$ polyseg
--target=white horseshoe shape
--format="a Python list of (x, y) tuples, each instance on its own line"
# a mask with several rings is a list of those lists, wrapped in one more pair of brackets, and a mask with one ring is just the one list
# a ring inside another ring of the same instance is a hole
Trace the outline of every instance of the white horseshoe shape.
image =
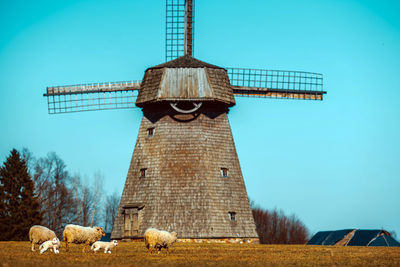
[(202, 106), (202, 102), (198, 103), (198, 104), (194, 102), (192, 102), (195, 107), (193, 109), (189, 110), (184, 110), (177, 107), (178, 102), (173, 103), (171, 102), (169, 103), (172, 108), (176, 111), (180, 113), (182, 113), (187, 114), (192, 113), (196, 111)]

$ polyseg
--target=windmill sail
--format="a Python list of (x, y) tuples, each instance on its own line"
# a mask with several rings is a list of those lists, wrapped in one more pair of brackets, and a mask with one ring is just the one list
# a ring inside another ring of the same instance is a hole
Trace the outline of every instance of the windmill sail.
[(166, 47), (165, 49), (166, 61), (170, 61), (179, 57), (187, 54), (193, 56), (193, 49), (194, 27), (194, 0), (166, 0)]
[(327, 94), (323, 89), (323, 75), (318, 73), (295, 71), (273, 70), (255, 69), (233, 68), (226, 68), (232, 85), (234, 94), (238, 96), (257, 97), (296, 99), (323, 100), (323, 94)]
[(110, 82), (61, 86), (47, 87), (47, 91), (44, 95), (48, 101), (48, 113), (51, 114), (66, 113), (84, 111), (111, 109), (134, 108), (135, 99), (140, 86), (140, 81), (125, 81), (121, 82)]

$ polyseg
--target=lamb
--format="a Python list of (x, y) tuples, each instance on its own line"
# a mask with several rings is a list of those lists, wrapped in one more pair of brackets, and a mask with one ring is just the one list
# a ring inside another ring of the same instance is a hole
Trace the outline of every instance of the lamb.
[(39, 245), (46, 241), (51, 240), (54, 238), (56, 238), (56, 236), (55, 232), (43, 226), (37, 225), (35, 225), (31, 227), (29, 231), (29, 239), (31, 243), (31, 251), (35, 251), (35, 244), (39, 244)]
[[(94, 226), (96, 227), (81, 227), (83, 226), (69, 224), (65, 226), (65, 228), (63, 232), (63, 239), (65, 242), (66, 246), (66, 250), (69, 251), (69, 243), (82, 244), (91, 245), (95, 242), (99, 240), (100, 240), (101, 236), (105, 236), (105, 234), (104, 230), (100, 227)], [(85, 251), (86, 247), (85, 245), (83, 248), (83, 252)]]
[(60, 240), (56, 237), (51, 240), (46, 241), (39, 246), (40, 251), (40, 255), (41, 254), (48, 250), (48, 249), (53, 250), (55, 254), (58, 254), (59, 252), (60, 244)]
[(145, 231), (144, 235), (144, 239), (146, 247), (151, 255), (153, 248), (154, 248), (158, 249), (158, 253), (160, 253), (161, 249), (164, 248), (168, 251), (166, 252), (169, 253), (169, 248), (177, 239), (177, 233), (175, 232), (170, 233), (166, 231), (162, 231), (152, 228), (150, 228)]
[(102, 248), (104, 249), (104, 253), (108, 253), (107, 252), (111, 254), (111, 249), (117, 246), (118, 244), (117, 240), (113, 240), (109, 242), (98, 241), (94, 243), (93, 244), (91, 247), (91, 251), (92, 249), (94, 253), (98, 250)]

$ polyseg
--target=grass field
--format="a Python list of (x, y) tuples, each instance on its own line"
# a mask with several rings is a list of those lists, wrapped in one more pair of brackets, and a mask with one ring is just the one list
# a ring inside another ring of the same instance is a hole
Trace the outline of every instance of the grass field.
[(243, 244), (212, 244), (178, 243), (174, 244), (168, 256), (164, 250), (159, 254), (149, 255), (143, 243), (129, 243), (121, 242), (115, 250), (110, 254), (86, 252), (82, 253), (82, 246), (72, 244), (70, 252), (66, 252), (63, 243), (58, 255), (48, 251), (41, 255), (38, 251), (30, 252), (30, 242), (0, 242), (0, 266), (38, 266), (42, 267), (51, 266), (140, 266), (144, 267), (149, 266), (255, 266), (364, 266), (400, 266), (400, 248), (376, 247), (346, 247), (291, 245), (265, 245)]

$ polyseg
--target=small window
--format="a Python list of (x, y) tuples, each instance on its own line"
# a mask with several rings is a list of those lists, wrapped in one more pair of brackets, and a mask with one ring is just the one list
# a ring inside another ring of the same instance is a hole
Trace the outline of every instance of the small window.
[(147, 168), (144, 168), (140, 169), (140, 177), (142, 178), (146, 177)]
[(230, 221), (236, 221), (236, 212), (229, 212), (229, 215)]
[(153, 127), (149, 128), (147, 130), (147, 136), (149, 137), (154, 136), (155, 128)]
[(229, 177), (228, 176), (228, 169), (226, 168), (221, 168), (221, 176), (225, 178)]

